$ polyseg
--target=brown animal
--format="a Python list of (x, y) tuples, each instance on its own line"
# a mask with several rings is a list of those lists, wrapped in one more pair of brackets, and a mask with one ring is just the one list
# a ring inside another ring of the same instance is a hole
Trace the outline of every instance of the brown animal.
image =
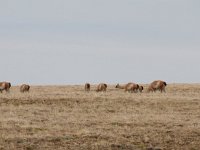
[(0, 90), (1, 94), (5, 89), (6, 92), (10, 92), (9, 91), (11, 87), (11, 83), (9, 82), (0, 82)]
[(157, 80), (155, 81), (154, 81), (150, 84), (148, 88), (148, 92), (154, 92), (158, 90), (162, 93), (163, 92), (165, 92), (165, 88), (167, 85), (167, 83), (165, 81)]
[(91, 84), (87, 83), (85, 85), (85, 91), (90, 91), (90, 85)]
[(97, 91), (96, 89), (97, 92), (102, 91), (106, 92), (107, 86), (108, 85), (104, 83), (100, 83), (97, 87)]
[(131, 92), (135, 92), (139, 89), (139, 85), (134, 83), (128, 83), (125, 87), (125, 91)]
[(142, 87), (144, 86), (139, 86), (139, 91), (141, 94), (144, 88)]
[(126, 91), (131, 92), (135, 92), (139, 89), (139, 85), (134, 83), (129, 83), (125, 85), (121, 85), (117, 84), (116, 87), (117, 88), (121, 89), (125, 89), (125, 93)]
[(126, 88), (124, 87), (128, 84), (122, 85), (117, 84), (115, 88), (124, 89)]
[(29, 92), (30, 88), (30, 86), (26, 84), (22, 84), (20, 87), (20, 92), (24, 93), (25, 92)]

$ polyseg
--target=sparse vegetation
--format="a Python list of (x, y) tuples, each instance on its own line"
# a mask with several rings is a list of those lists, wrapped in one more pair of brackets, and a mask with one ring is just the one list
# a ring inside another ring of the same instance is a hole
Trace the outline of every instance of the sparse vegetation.
[(144, 149), (181, 150), (200, 150), (200, 84), (169, 84), (166, 88), (166, 93), (146, 93), (147, 85), (143, 85), (144, 89), (144, 93), (128, 93), (123, 90), (115, 88), (115, 85), (108, 85), (107, 92), (96, 92), (96, 86), (91, 86), (91, 92), (85, 92), (84, 86), (31, 86), (31, 91), (28, 93), (20, 93), (19, 87), (11, 87), (10, 93), (4, 92), (0, 94), (0, 149), (27, 149), (25, 150), (62, 149), (127, 149), (146, 150)]

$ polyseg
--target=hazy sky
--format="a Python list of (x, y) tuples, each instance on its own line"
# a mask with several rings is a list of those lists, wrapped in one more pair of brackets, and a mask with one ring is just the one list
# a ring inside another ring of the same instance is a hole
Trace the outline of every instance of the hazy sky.
[(10, 81), (14, 84), (28, 83), (31, 84), (82, 84), (86, 82), (94, 83), (103, 82), (115, 84), (116, 83), (125, 83), (130, 81), (140, 83), (148, 83), (155, 79), (161, 79), (171, 83), (193, 82), (200, 83), (200, 8), (200, 0), (5, 0), (0, 2), (0, 46), (1, 66), (0, 81)]

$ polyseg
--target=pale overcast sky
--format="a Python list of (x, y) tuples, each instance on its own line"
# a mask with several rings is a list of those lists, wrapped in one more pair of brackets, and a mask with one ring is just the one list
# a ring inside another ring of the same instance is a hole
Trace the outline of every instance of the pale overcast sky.
[(125, 83), (130, 81), (140, 83), (148, 83), (156, 79), (161, 79), (171, 83), (193, 83), (200, 83), (200, 8), (200, 0), (2, 0), (0, 3), (0, 44), (1, 66), (0, 81), (10, 81), (14, 84), (28, 83), (41, 85), (46, 84), (82, 84), (86, 82), (95, 83), (104, 82), (113, 84), (118, 83)]

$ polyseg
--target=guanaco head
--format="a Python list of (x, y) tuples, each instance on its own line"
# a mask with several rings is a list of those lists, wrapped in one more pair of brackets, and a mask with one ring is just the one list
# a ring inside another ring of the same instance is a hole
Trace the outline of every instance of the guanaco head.
[(119, 84), (117, 84), (115, 88), (118, 88), (119, 86)]

